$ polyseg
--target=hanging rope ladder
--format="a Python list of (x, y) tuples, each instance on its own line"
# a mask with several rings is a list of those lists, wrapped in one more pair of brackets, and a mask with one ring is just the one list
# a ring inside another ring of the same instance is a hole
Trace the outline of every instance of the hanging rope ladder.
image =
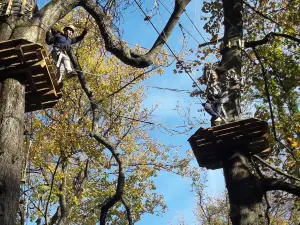
[(51, 61), (48, 57), (45, 50), (42, 45), (23, 39), (16, 39), (14, 40), (0, 42), (0, 78), (2, 79), (10, 77), (20, 78), (20, 76), (23, 76), (25, 80), (25, 112), (30, 112), (42, 109), (52, 108), (58, 101), (62, 95), (60, 88), (57, 82), (56, 73), (55, 69), (52, 65)]

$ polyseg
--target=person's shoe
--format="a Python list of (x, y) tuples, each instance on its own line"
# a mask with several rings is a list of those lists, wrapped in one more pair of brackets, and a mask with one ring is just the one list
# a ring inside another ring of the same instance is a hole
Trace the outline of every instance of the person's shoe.
[(212, 127), (215, 126), (221, 125), (222, 120), (219, 116), (218, 118), (212, 121), (211, 120), (211, 125)]
[(72, 71), (68, 72), (68, 73), (66, 77), (67, 78), (71, 78), (77, 76), (77, 73), (75, 71)]
[(217, 122), (222, 122), (222, 120), (219, 116), (218, 118), (213, 121)]

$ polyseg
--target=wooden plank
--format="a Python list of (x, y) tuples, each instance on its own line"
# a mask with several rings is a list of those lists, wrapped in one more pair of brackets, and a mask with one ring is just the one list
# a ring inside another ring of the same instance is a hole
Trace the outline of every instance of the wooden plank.
[(215, 138), (205, 138), (197, 136), (195, 138), (194, 136), (189, 139), (190, 142), (196, 142), (198, 147), (200, 147), (209, 143), (221, 143), (225, 141), (229, 141), (233, 143), (231, 144), (234, 144), (236, 140), (248, 140), (254, 137), (264, 135), (269, 132), (268, 129), (268, 127), (262, 128), (258, 127), (254, 127), (252, 128), (247, 130), (247, 132), (237, 132), (227, 133), (220, 135), (216, 135)]
[[(18, 56), (17, 55), (12, 57), (6, 58), (4, 58), (0, 60), (0, 67), (4, 67), (15, 66), (22, 64), (21, 63)], [(26, 62), (30, 62), (31, 64), (37, 62), (38, 60), (35, 52), (32, 52), (24, 55), (24, 59)]]
[(14, 39), (12, 40), (11, 40), (0, 42), (0, 50), (5, 49), (12, 48), (18, 45), (32, 44), (30, 43), (33, 43), (25, 39)]
[(254, 127), (258, 127), (267, 126), (267, 124), (261, 121), (255, 121), (251, 123), (241, 124), (232, 127), (228, 127), (224, 129), (220, 129), (216, 131), (215, 130), (213, 131), (215, 135), (221, 134), (222, 133), (226, 133), (235, 131), (239, 131), (248, 129)]
[(46, 82), (44, 74), (38, 74), (36, 75), (35, 75), (32, 77), (35, 83), (44, 82)]
[[(32, 78), (31, 72), (30, 72), (29, 68), (27, 68), (26, 73), (26, 80), (29, 85), (32, 92), (35, 92), (37, 89), (35, 84)], [(21, 64), (26, 65), (27, 67), (26, 59), (25, 61), (24, 53), (22, 49), (22, 46), (20, 45), (15, 48), (17, 51), (18, 49), (17, 54), (21, 62)]]
[(59, 89), (57, 79), (56, 73), (53, 68), (52, 63), (51, 63), (49, 58), (47, 57), (43, 58), (45, 59), (47, 65), (48, 65), (47, 69), (48, 67), (49, 75), (50, 79), (53, 85), (53, 86), (58, 93)]
[(30, 70), (33, 76), (42, 75), (44, 76), (46, 72), (45, 67), (44, 69), (45, 65), (44, 66), (43, 62), (40, 61), (40, 62), (33, 64), (30, 68)]
[[(54, 92), (54, 90), (45, 89), (41, 91), (45, 93), (43, 93), (39, 92), (41, 93), (39, 98), (41, 102), (43, 102), (54, 101), (58, 99)], [(25, 95), (25, 98), (26, 102), (36, 102), (36, 100), (37, 94), (35, 93), (29, 93)]]
[(14, 48), (10, 48), (6, 49), (0, 50), (0, 59), (10, 57), (14, 55), (17, 55), (17, 50)]
[(42, 49), (43, 48), (42, 45), (41, 45), (37, 43), (29, 43), (31, 44), (22, 45), (22, 49), (24, 53), (34, 52), (38, 50), (38, 49)]
[[(47, 89), (51, 90), (51, 88), (52, 88), (50, 83), (46, 81), (42, 82), (35, 82), (36, 90), (37, 91), (45, 89)], [(30, 86), (26, 86), (25, 88), (25, 92), (31, 92), (31, 90)]]
[(26, 105), (25, 108), (25, 112), (30, 112), (38, 110), (40, 110), (49, 108), (53, 108), (57, 103), (57, 101), (53, 101), (55, 102), (50, 102), (40, 105)]
[(215, 130), (213, 131), (215, 132), (219, 130), (220, 130), (232, 127), (238, 126), (242, 124), (252, 123), (256, 121), (261, 121), (259, 120), (254, 118), (251, 118), (247, 119), (238, 121), (225, 124), (213, 127), (211, 129)]
[(205, 138), (215, 138), (216, 135), (220, 133), (228, 132), (233, 131), (241, 131), (239, 130), (246, 128), (244, 127), (249, 127), (254, 126), (265, 122), (261, 121), (251, 118), (253, 119), (249, 119), (241, 121), (231, 123), (214, 127), (206, 129), (201, 128), (197, 130), (193, 136), (197, 136)]
[(42, 51), (38, 51), (37, 54), (39, 58), (40, 59), (45, 62), (46, 71), (50, 81), (52, 83), (53, 87), (56, 87), (57, 85), (56, 76), (54, 76), (55, 74), (53, 76), (53, 70), (52, 65), (49, 59), (50, 58), (45, 57), (46, 54), (44, 50), (40, 50)]
[(254, 129), (250, 130), (250, 129), (246, 132), (240, 133), (242, 132), (236, 132), (228, 133), (216, 136), (216, 140), (231, 140), (233, 141), (239, 139), (249, 139), (251, 137), (260, 136), (269, 131), (265, 129)]

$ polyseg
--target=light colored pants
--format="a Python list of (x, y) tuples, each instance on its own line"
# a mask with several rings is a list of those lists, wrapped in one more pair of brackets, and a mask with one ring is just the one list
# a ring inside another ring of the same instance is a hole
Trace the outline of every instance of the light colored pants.
[(68, 73), (72, 71), (72, 69), (70, 59), (68, 55), (62, 51), (58, 49), (54, 49), (53, 53), (53, 57), (56, 62), (57, 72), (57, 77), (58, 83), (60, 83), (62, 79), (62, 76), (66, 70), (67, 74)]

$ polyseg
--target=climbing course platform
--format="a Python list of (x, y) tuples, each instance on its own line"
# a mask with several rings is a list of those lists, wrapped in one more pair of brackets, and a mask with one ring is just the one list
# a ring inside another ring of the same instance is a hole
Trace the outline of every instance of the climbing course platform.
[(25, 81), (25, 112), (31, 112), (37, 110), (51, 108), (55, 105), (62, 96), (61, 91), (58, 85), (55, 70), (42, 45), (30, 42), (24, 39), (16, 39), (3, 42), (0, 42), (0, 79), (3, 79), (7, 77), (15, 77), (17, 78), (24, 77)]
[(269, 132), (268, 123), (254, 118), (250, 118), (236, 122), (229, 123), (205, 129), (201, 128), (194, 133), (188, 140), (200, 167), (205, 167), (208, 169), (217, 169), (222, 168), (222, 161), (229, 157), (234, 151), (239, 151), (250, 155), (257, 154), (265, 155), (271, 151), (268, 140)]

